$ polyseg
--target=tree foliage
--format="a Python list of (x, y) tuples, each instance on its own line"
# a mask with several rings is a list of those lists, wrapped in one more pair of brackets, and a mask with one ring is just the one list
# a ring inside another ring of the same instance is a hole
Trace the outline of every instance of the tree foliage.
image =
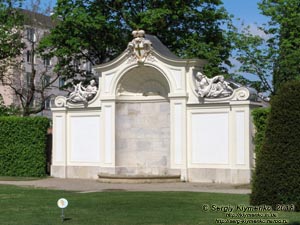
[(261, 13), (269, 18), (269, 22), (262, 26), (258, 27), (258, 31), (263, 35), (252, 35), (249, 27), (240, 32), (233, 33), (233, 39), (237, 53), (236, 59), (242, 64), (240, 71), (248, 73), (256, 76), (260, 82), (261, 91), (267, 91), (271, 94), (274, 95), (283, 83), (290, 80), (299, 79), (300, 71), (300, 29), (299, 25), (300, 17), (300, 2), (297, 0), (262, 0), (258, 5)]
[(270, 17), (270, 20), (265, 30), (271, 37), (269, 41), (273, 46), (277, 46), (276, 59), (274, 63), (273, 74), (274, 72), (274, 87), (276, 91), (284, 82), (291, 80), (298, 79), (300, 78), (300, 29), (299, 23), (300, 21), (300, 2), (297, 0), (290, 0), (286, 1), (282, 0), (262, 0), (258, 7), (261, 9), (263, 15)]
[(231, 38), (233, 45), (236, 50), (234, 58), (241, 64), (239, 70), (239, 72), (253, 76), (249, 79), (246, 79), (245, 76), (239, 75), (235, 75), (233, 78), (243, 84), (251, 87), (262, 93), (267, 92), (274, 95), (274, 89), (272, 85), (273, 66), (276, 54), (275, 53), (276, 49), (271, 42), (270, 44), (267, 36), (262, 29), (263, 28), (258, 28), (258, 31), (265, 35), (258, 35), (252, 33), (252, 26), (244, 26), (240, 32), (236, 29), (231, 34)]
[(220, 27), (231, 20), (222, 5), (222, 0), (193, 0), (189, 1), (177, 0), (165, 0), (161, 1), (155, 0), (132, 0), (128, 1), (120, 0), (86, 0), (80, 1), (62, 0), (58, 0), (53, 18), (56, 20), (56, 26), (52, 31), (50, 36), (44, 40), (41, 50), (46, 50), (54, 56), (60, 57), (59, 63), (56, 71), (68, 78), (78, 75), (87, 76), (93, 75), (77, 67), (71, 66), (76, 62), (89, 61), (93, 64), (97, 64), (105, 62), (114, 58), (126, 49), (128, 42), (132, 39), (131, 34), (132, 30), (139, 29), (143, 29), (149, 34), (155, 35), (172, 51), (179, 56), (185, 58), (202, 58), (207, 59), (209, 63), (206, 68), (207, 75), (215, 75), (221, 72), (226, 72), (226, 69), (222, 67), (222, 62), (229, 63), (228, 59), (231, 48), (230, 42), (227, 37), (225, 30)]
[(13, 105), (8, 106), (7, 107), (4, 103), (2, 95), (0, 95), (0, 117), (3, 116), (19, 115), (20, 113), (20, 109), (17, 107)]
[(22, 26), (22, 21), (23, 17), (15, 8), (20, 5), (22, 1), (6, 0), (2, 0), (0, 3), (0, 55), (1, 69), (3, 68), (3, 64), (10, 59), (14, 58), (19, 55), (24, 47), (24, 42), (23, 44), (20, 39), (21, 33), (19, 28), (23, 27)]
[(22, 32), (21, 31), (23, 26), (22, 21), (23, 21), (23, 17), (16, 8), (16, 7), (20, 5), (22, 1), (6, 0), (2, 0), (0, 3), (0, 79), (2, 82), (6, 72), (14, 67), (15, 64), (19, 61), (17, 58), (22, 52), (26, 45), (21, 41)]
[[(20, 105), (23, 116), (28, 116), (42, 111), (45, 107), (45, 102), (50, 97), (51, 93), (48, 92), (48, 88), (58, 79), (58, 75), (53, 73), (49, 68), (43, 64), (44, 58), (37, 51), (38, 44), (43, 37), (45, 32), (49, 27), (44, 28), (39, 19), (44, 16), (38, 12), (25, 10), (21, 9), (23, 1), (3, 0), (0, 4), (0, 20), (1, 24), (0, 31), (0, 80), (2, 85), (9, 88), (16, 97), (17, 100), (15, 105)], [(40, 0), (31, 4), (32, 10), (39, 9)], [(27, 66), (24, 65), (27, 60)]]
[(300, 133), (300, 81), (292, 81), (283, 85), (278, 94), (272, 98), (271, 107), (263, 145), (259, 152), (257, 152), (257, 157), (251, 197), (251, 203), (255, 205), (271, 205), (275, 207), (278, 204), (294, 204), (297, 210), (300, 210), (300, 200), (299, 193), (300, 189), (299, 185), (300, 181), (300, 166), (299, 162), (300, 154), (300, 141), (299, 137)]

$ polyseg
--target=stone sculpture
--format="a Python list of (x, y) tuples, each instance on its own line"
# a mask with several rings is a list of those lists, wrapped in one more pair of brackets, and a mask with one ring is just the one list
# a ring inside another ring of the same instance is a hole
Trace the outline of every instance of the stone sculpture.
[(66, 100), (67, 102), (76, 103), (82, 103), (87, 104), (96, 94), (98, 89), (97, 88), (95, 80), (91, 80), (89, 85), (87, 87), (83, 87), (81, 82), (76, 85), (74, 85), (74, 90), (69, 96)]
[(152, 48), (152, 44), (149, 40), (145, 39), (145, 31), (143, 30), (135, 30), (137, 31), (133, 31), (132, 34), (134, 38), (131, 42), (128, 43), (127, 50), (128, 54), (130, 58), (129, 59), (130, 62), (135, 61), (141, 63), (145, 61), (147, 57), (151, 55)]
[(224, 80), (224, 76), (220, 75), (216, 76), (212, 78), (209, 78), (205, 75), (200, 72), (199, 71), (196, 75), (197, 90), (196, 90), (200, 97), (202, 98), (206, 97), (207, 98), (218, 98), (227, 97), (233, 94), (233, 89), (230, 87), (228, 82)]

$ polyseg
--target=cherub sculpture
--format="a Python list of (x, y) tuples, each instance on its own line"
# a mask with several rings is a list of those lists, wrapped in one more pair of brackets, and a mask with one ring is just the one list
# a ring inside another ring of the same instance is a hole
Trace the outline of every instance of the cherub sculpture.
[(196, 77), (197, 85), (197, 92), (201, 98), (207, 97), (208, 98), (217, 98), (226, 97), (230, 96), (233, 92), (233, 89), (230, 87), (228, 82), (224, 80), (224, 76), (220, 75), (216, 76), (212, 78), (209, 78), (201, 73), (202, 72), (198, 72), (195, 77)]
[(96, 94), (98, 89), (97, 88), (95, 80), (91, 80), (89, 85), (87, 87), (83, 87), (81, 82), (76, 85), (72, 85), (74, 86), (74, 90), (69, 96), (66, 100), (68, 101), (66, 102), (77, 103), (82, 103), (87, 104)]

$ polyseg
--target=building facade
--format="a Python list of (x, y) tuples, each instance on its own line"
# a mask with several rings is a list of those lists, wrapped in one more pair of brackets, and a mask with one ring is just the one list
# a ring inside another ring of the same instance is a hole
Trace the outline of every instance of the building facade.
[(244, 87), (233, 88), (225, 81), (223, 76), (217, 76), (213, 78), (208, 78), (201, 72), (205, 61), (197, 59), (181, 59), (175, 56), (154, 36), (144, 35), (143, 31), (134, 31), (134, 38), (128, 45), (126, 51), (113, 61), (94, 67), (98, 73), (97, 86), (91, 84), (86, 87), (76, 86), (74, 92), (68, 97), (60, 96), (55, 99), (55, 104), (52, 109), (53, 113), (53, 163), (51, 169), (51, 175), (55, 177), (68, 178), (97, 178), (103, 176), (109, 177), (118, 176), (122, 177), (179, 176), (183, 181), (198, 182), (241, 183), (249, 183), (253, 166), (252, 129), (250, 110), (260, 105), (255, 101), (255, 93)]
[[(20, 95), (27, 97), (26, 94), (30, 88), (30, 84), (33, 80), (36, 91), (38, 90), (34, 96), (32, 101), (30, 107), (37, 108), (43, 105), (44, 109), (37, 115), (42, 115), (51, 118), (51, 112), (50, 107), (51, 103), (51, 99), (58, 95), (64, 95), (69, 93), (61, 89), (64, 85), (64, 80), (58, 77), (58, 74), (54, 73), (54, 67), (57, 62), (57, 58), (46, 58), (38, 55), (36, 49), (41, 39), (46, 35), (48, 35), (53, 25), (52, 19), (48, 16), (26, 10), (22, 10), (21, 13), (24, 14), (25, 22), (24, 28), (22, 31), (22, 41), (25, 45), (25, 47), (20, 55), (16, 59), (17, 65), (7, 71), (0, 83), (0, 93), (4, 101), (4, 105), (10, 105), (21, 106)], [(40, 96), (41, 91), (45, 97), (45, 99)]]

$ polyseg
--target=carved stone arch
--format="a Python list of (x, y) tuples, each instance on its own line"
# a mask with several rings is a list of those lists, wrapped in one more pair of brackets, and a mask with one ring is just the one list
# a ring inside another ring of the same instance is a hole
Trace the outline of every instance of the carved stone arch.
[(171, 88), (170, 81), (164, 73), (160, 70), (154, 67), (150, 66), (137, 66), (139, 67), (134, 67), (124, 71), (116, 82), (115, 92), (116, 96), (122, 97), (131, 96), (140, 97), (157, 96), (167, 98), (169, 93), (171, 92)]
[(119, 79), (117, 79), (115, 92), (117, 97), (115, 105), (116, 120), (115, 118), (115, 159), (116, 173), (121, 174), (123, 173), (137, 175), (164, 175), (169, 173), (171, 163), (170, 142), (170, 101), (168, 97), (170, 90), (169, 80), (161, 71), (151, 66), (139, 66), (132, 67), (119, 76)]

